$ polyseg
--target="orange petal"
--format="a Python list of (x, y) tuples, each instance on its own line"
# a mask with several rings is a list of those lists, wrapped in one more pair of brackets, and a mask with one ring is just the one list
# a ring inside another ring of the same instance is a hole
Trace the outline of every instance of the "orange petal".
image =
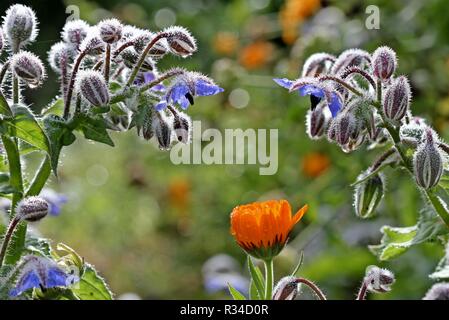
[(302, 216), (306, 213), (308, 209), (308, 205), (307, 204), (302, 207), (302, 208), (298, 210), (298, 212), (294, 215), (292, 223), (292, 227), (294, 225), (301, 220)]

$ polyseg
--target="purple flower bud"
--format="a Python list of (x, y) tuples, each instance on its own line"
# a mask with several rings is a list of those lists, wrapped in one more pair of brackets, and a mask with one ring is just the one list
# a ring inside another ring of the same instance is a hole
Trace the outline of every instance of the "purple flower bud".
[(123, 42), (129, 41), (130, 40), (134, 38), (139, 34), (143, 31), (142, 30), (134, 26), (130, 25), (124, 25), (122, 31), (122, 37), (120, 41)]
[(36, 17), (34, 11), (30, 7), (19, 4), (14, 4), (6, 12), (3, 23), (3, 32), (8, 43), (13, 52), (17, 52), (30, 42), (34, 41), (36, 39), (38, 31)]
[(39, 86), (42, 82), (45, 77), (45, 70), (42, 61), (37, 56), (32, 53), (24, 51), (13, 55), (11, 59), (11, 69), (13, 73), (27, 84), (31, 88), (35, 88)]
[(405, 116), (409, 108), (410, 101), (411, 95), (410, 86), (406, 77), (400, 76), (394, 80), (393, 84), (388, 88), (385, 94), (384, 99), (383, 108), (384, 114), (387, 119), (397, 123)]
[(3, 49), (4, 42), (3, 41), (3, 33), (1, 28), (0, 31), (0, 55)]
[[(182, 112), (176, 110), (176, 114), (175, 112), (174, 117), (173, 125), (174, 131), (179, 142), (186, 144), (190, 142), (191, 130), (191, 121), (190, 117), (186, 114)], [(174, 110), (174, 107), (169, 110)]]
[(90, 103), (95, 106), (106, 106), (109, 102), (109, 93), (107, 85), (105, 80), (103, 76), (100, 72), (96, 71), (92, 71), (81, 71), (78, 73), (76, 85), (78, 90), (85, 99)]
[(158, 112), (153, 118), (152, 128), (155, 135), (159, 144), (159, 148), (162, 150), (167, 150), (170, 148), (172, 141), (172, 137), (171, 139), (173, 128), (173, 117), (168, 117), (162, 112)]
[(52, 46), (48, 54), (48, 61), (50, 65), (54, 72), (61, 73), (61, 64), (65, 64), (69, 65), (73, 62), (76, 55), (76, 51), (72, 46), (67, 44), (63, 42), (58, 42)]
[(275, 300), (294, 300), (296, 297), (298, 293), (298, 285), (297, 278), (292, 276), (286, 276), (281, 279), (274, 288), (273, 293), (272, 299)]
[(196, 41), (191, 35), (187, 29), (178, 26), (174, 26), (169, 28), (163, 31), (167, 34), (166, 38), (171, 51), (175, 54), (180, 56), (184, 58), (189, 56), (197, 50)]
[(306, 117), (306, 127), (307, 133), (312, 140), (320, 139), (325, 133), (329, 125), (330, 120), (330, 116), (326, 113), (327, 109), (324, 109), (321, 104), (313, 110), (308, 110)]
[[(358, 184), (355, 188), (354, 195), (354, 205), (355, 211), (357, 216), (361, 218), (369, 218), (375, 215), (377, 206), (378, 206), (384, 195), (384, 184), (383, 177), (379, 174), (377, 174)], [(359, 180), (364, 179), (369, 172), (363, 173), (356, 179)]]
[(63, 28), (61, 35), (62, 39), (67, 43), (78, 47), (88, 35), (90, 27), (85, 21), (81, 20), (71, 20), (66, 23)]
[(89, 35), (81, 42), (80, 47), (80, 51), (87, 53), (85, 54), (94, 55), (99, 55), (103, 53), (104, 51), (105, 45), (104, 43), (98, 35), (94, 32), (94, 33)]
[(357, 131), (357, 123), (355, 118), (353, 114), (348, 112), (342, 112), (331, 122), (327, 137), (331, 140), (335, 140), (340, 146), (346, 145), (354, 135)]
[[(137, 53), (135, 49), (131, 48), (125, 48), (120, 55), (122, 59), (123, 63), (127, 68), (132, 69), (137, 64), (140, 55)], [(154, 67), (154, 62), (151, 58), (147, 56), (144, 61), (140, 69), (142, 72), (146, 72), (154, 70), (155, 66)]]
[(388, 80), (394, 73), (397, 66), (396, 54), (391, 48), (384, 46), (377, 48), (374, 52), (372, 56), (372, 63), (373, 73), (376, 78), (383, 80)]
[(433, 131), (429, 127), (425, 133), (425, 139), (418, 147), (414, 155), (413, 161), (415, 178), (418, 185), (425, 189), (431, 188), (437, 185), (443, 173), (443, 159), (439, 149), (436, 145), (437, 139)]
[[(134, 40), (134, 47), (137, 53), (141, 54), (144, 50), (147, 45), (154, 39), (155, 36), (156, 35), (148, 31), (142, 31)], [(148, 54), (151, 58), (158, 59), (165, 55), (167, 53), (168, 49), (165, 44), (161, 41), (157, 41), (152, 47), (148, 53)]]
[(372, 267), (368, 269), (365, 276), (364, 281), (367, 286), (367, 290), (371, 292), (375, 292), (380, 293), (389, 292), (393, 283), (395, 282), (395, 277), (393, 273), (389, 270), (380, 268), (376, 266), (372, 266)]
[(347, 68), (354, 66), (359, 67), (365, 63), (369, 63), (371, 61), (369, 53), (363, 50), (359, 49), (349, 49), (344, 51), (339, 55), (332, 68), (332, 74), (338, 74)]
[(18, 219), (29, 222), (35, 222), (40, 220), (45, 217), (48, 213), (49, 209), (49, 205), (47, 201), (40, 197), (33, 196), (25, 198), (18, 203), (16, 210)]
[(310, 56), (305, 62), (302, 71), (302, 77), (316, 77), (320, 75), (328, 72), (331, 64), (336, 60), (335, 56), (325, 53), (317, 53)]
[(449, 300), (449, 283), (438, 283), (436, 284), (435, 284), (431, 287), (423, 298), (423, 300)]
[(123, 27), (120, 21), (116, 19), (109, 19), (101, 21), (98, 25), (100, 38), (106, 43), (111, 44), (112, 44), (120, 40), (122, 36), (122, 31)]

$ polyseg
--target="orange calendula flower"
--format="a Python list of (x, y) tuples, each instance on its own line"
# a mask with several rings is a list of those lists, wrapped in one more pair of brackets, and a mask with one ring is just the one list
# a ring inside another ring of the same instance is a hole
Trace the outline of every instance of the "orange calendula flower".
[(288, 240), (289, 235), (294, 226), (302, 217), (308, 209), (307, 205), (304, 206), (292, 217), (290, 204), (285, 200), (269, 200), (271, 201), (257, 202), (236, 207), (231, 214), (231, 233), (234, 237), (239, 245), (248, 253), (259, 259), (268, 260), (279, 254)]
[(250, 70), (256, 69), (265, 66), (269, 62), (272, 57), (274, 50), (274, 48), (272, 44), (266, 41), (256, 41), (243, 48), (240, 53), (239, 60), (240, 64), (247, 69)]
[(312, 178), (316, 178), (320, 176), (327, 171), (330, 166), (330, 161), (329, 157), (324, 154), (315, 152), (314, 153), (310, 153), (304, 156), (302, 163), (302, 170), (305, 176)]

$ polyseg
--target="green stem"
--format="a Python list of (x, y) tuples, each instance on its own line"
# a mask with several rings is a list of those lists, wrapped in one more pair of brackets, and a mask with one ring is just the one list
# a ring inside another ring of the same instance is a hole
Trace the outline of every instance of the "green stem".
[(12, 78), (13, 86), (12, 84), (13, 102), (14, 104), (18, 104), (19, 102), (19, 78), (18, 80), (17, 76), (13, 75), (13, 80)]
[(265, 292), (265, 300), (271, 300), (272, 298), (273, 283), (274, 279), (273, 274), (273, 259), (269, 259), (264, 261), (265, 269), (265, 282), (266, 280), (265, 287), (266, 291)]
[(42, 162), (36, 174), (27, 191), (26, 192), (26, 196), (32, 196), (39, 195), (50, 175), (51, 171), (51, 167), (50, 160), (48, 156), (46, 156), (44, 160)]
[(12, 236), (16, 227), (20, 221), (20, 219), (17, 219), (13, 218), (10, 223), (6, 232), (3, 242), (1, 246), (0, 253), (0, 268), (3, 264), (3, 262), (7, 251), (8, 245), (10, 242)]

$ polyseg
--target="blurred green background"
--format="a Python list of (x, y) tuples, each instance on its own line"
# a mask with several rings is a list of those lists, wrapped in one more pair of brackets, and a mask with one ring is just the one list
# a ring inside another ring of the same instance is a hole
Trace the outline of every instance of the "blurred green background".
[[(217, 96), (198, 99), (189, 112), (193, 120), (202, 120), (202, 128), (279, 128), (279, 169), (275, 176), (259, 176), (258, 165), (172, 165), (168, 154), (138, 137), (134, 131), (112, 135), (116, 148), (80, 140), (63, 152), (60, 179), (51, 181), (51, 187), (69, 197), (60, 216), (47, 219), (35, 227), (39, 232), (57, 242), (67, 243), (98, 268), (116, 294), (134, 293), (143, 298), (227, 298), (226, 292), (210, 293), (205, 290), (202, 266), (210, 257), (224, 252), (238, 260), (243, 276), (247, 276), (244, 266), (245, 256), (229, 233), (229, 214), (234, 206), (267, 198), (287, 198), (295, 210), (307, 202), (311, 209), (294, 231), (291, 243), (275, 261), (276, 277), (287, 274), (293, 267), (300, 251), (304, 249), (305, 261), (300, 273), (316, 282), (331, 299), (352, 299), (368, 265), (375, 264), (389, 268), (397, 275), (397, 281), (391, 293), (373, 298), (405, 299), (421, 298), (433, 282), (427, 277), (442, 256), (442, 246), (436, 243), (417, 246), (390, 263), (379, 263), (367, 248), (367, 244), (377, 244), (381, 236), (378, 228), (385, 224), (400, 226), (415, 224), (422, 201), (405, 173), (390, 171), (386, 195), (377, 217), (362, 222), (352, 211), (352, 188), (348, 185), (375, 159), (376, 151), (361, 151), (348, 155), (326, 141), (310, 141), (305, 132), (304, 120), (309, 100), (288, 93), (271, 82), (273, 77), (296, 78), (306, 57), (314, 52), (325, 51), (336, 54), (350, 47), (358, 47), (370, 51), (385, 43), (397, 51), (399, 62), (399, 73), (410, 76), (414, 96), (412, 110), (436, 126), (443, 137), (448, 137), (447, 122), (449, 115), (449, 23), (446, 0), (360, 1), (278, 0), (238, 0), (228, 1), (184, 0), (68, 1), (19, 1), (36, 9), (41, 29), (38, 40), (31, 48), (43, 57), (52, 44), (59, 41), (59, 33), (74, 6), (78, 7), (81, 18), (93, 24), (106, 17), (116, 16), (127, 23), (155, 31), (175, 23), (187, 27), (199, 41), (199, 52), (189, 59), (165, 58), (158, 66), (162, 70), (175, 64), (211, 75), (227, 91)], [(56, 76), (51, 71), (43, 90), (26, 92), (28, 100), (37, 111), (45, 105), (57, 94)], [(372, 3), (380, 8), (380, 30), (369, 30), (365, 27), (366, 7)], [(2, 0), (0, 7), (2, 13), (11, 3)]]

